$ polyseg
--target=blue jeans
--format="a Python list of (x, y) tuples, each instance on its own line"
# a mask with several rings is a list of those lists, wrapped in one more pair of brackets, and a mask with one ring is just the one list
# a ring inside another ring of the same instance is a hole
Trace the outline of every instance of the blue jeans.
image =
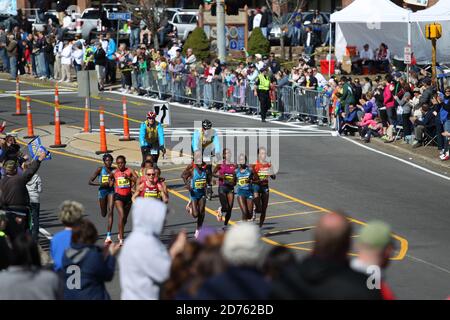
[(15, 79), (17, 76), (17, 58), (15, 57), (9, 57), (10, 71), (10, 73), (11, 77)]
[(204, 107), (209, 108), (211, 107), (212, 93), (212, 84), (210, 83), (205, 83), (204, 86), (203, 90), (204, 100)]
[(292, 37), (291, 41), (293, 46), (297, 46), (300, 45), (301, 33), (301, 29), (294, 27), (292, 33)]
[(46, 73), (47, 68), (45, 58), (43, 51), (36, 56), (36, 72), (39, 77), (46, 76), (47, 72)]
[(136, 49), (138, 47), (140, 39), (140, 29), (138, 28), (133, 28), (131, 29), (130, 38), (130, 46), (132, 49)]
[(8, 72), (10, 71), (10, 67), (9, 60), (6, 49), (5, 48), (1, 48), (0, 51), (0, 57), (2, 61), (3, 68), (3, 72)]
[(266, 27), (261, 27), (261, 30), (264, 37), (267, 38), (268, 32), (268, 28)]

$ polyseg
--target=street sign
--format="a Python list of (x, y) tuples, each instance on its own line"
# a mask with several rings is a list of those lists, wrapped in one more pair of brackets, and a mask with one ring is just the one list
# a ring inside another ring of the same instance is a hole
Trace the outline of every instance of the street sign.
[(154, 110), (157, 115), (156, 120), (157, 121), (163, 125), (170, 125), (171, 121), (169, 120), (171, 119), (170, 114), (170, 110), (168, 105), (166, 104), (160, 104), (158, 105), (154, 105)]
[(126, 20), (131, 20), (131, 13), (129, 12), (109, 12), (108, 15), (108, 19), (111, 20), (123, 20), (128, 21)]
[(410, 46), (406, 46), (404, 49), (404, 63), (409, 65), (410, 63), (411, 65), (412, 55), (412, 48)]
[(83, 97), (97, 96), (99, 94), (97, 74), (95, 70), (91, 70), (87, 71), (78, 71), (77, 73), (78, 91), (78, 96)]

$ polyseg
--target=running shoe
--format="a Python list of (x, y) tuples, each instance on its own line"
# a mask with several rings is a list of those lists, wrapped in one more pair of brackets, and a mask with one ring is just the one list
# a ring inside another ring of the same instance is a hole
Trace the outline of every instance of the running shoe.
[(447, 153), (442, 153), (444, 154), (440, 155), (440, 160), (442, 161), (446, 161), (450, 159), (450, 152), (445, 152)]
[(104, 242), (105, 245), (109, 245), (113, 242), (110, 236), (106, 237), (106, 238)]
[(223, 219), (222, 210), (221, 212), (222, 207), (219, 207), (217, 210), (217, 219), (220, 223)]

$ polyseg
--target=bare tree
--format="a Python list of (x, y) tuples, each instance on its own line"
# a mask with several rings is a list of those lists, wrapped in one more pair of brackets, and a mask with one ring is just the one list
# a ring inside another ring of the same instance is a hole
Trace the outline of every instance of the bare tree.
[(121, 4), (130, 12), (134, 15), (136, 15), (139, 20), (144, 22), (150, 31), (152, 35), (155, 50), (159, 50), (159, 46), (158, 31), (159, 28), (165, 13), (165, 0), (121, 0)]
[(285, 41), (286, 32), (294, 19), (293, 14), (288, 15), (288, 11), (292, 12), (296, 12), (300, 9), (306, 7), (307, 0), (266, 0), (266, 4), (272, 15), (274, 23), (280, 28), (280, 36), (281, 58), (283, 60), (285, 60), (285, 46), (284, 39)]

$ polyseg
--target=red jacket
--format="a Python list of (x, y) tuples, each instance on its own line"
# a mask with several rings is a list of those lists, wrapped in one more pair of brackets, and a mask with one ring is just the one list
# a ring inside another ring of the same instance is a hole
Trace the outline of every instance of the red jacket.
[(385, 86), (383, 95), (384, 97), (384, 106), (386, 106), (386, 108), (391, 108), (395, 106), (395, 102), (394, 97), (390, 88), (391, 86), (391, 84), (389, 83)]

